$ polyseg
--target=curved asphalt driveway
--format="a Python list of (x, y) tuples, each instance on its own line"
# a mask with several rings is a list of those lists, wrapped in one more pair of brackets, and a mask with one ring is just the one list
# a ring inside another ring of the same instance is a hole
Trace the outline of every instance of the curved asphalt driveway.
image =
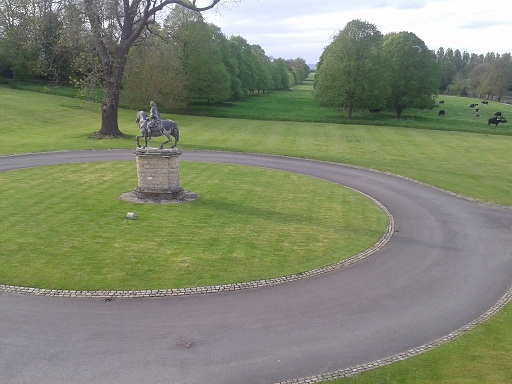
[[(181, 160), (233, 163), (266, 167), (301, 173), (327, 179), (359, 190), (379, 200), (393, 215), (397, 231), (386, 246), (374, 255), (346, 268), (311, 278), (275, 286), (232, 292), (180, 297), (145, 299), (76, 299), (0, 293), (0, 382), (5, 383), (244, 383), (271, 383), (327, 373), (394, 355), (437, 339), (470, 323), (492, 307), (508, 290), (512, 282), (512, 210), (468, 201), (407, 180), (379, 173), (332, 164), (292, 158), (214, 152), (184, 151)], [(0, 158), (0, 171), (25, 167), (70, 162), (134, 159), (133, 152), (124, 150), (47, 153)]]

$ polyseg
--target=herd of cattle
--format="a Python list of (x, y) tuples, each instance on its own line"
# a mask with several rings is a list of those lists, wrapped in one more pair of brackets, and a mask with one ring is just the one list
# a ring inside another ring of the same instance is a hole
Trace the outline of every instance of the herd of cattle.
[[(495, 112), (494, 117), (488, 118), (488, 126), (494, 124), (496, 128), (499, 123), (506, 123), (507, 121), (503, 116), (502, 112)], [(480, 109), (478, 103), (472, 103), (469, 107), (475, 110), (475, 117), (480, 117)], [(443, 117), (446, 115), (446, 111), (443, 108), (438, 111), (439, 116)], [(380, 113), (381, 109), (373, 108), (368, 111), (374, 113)], [(438, 105), (443, 105), (445, 104), (444, 100), (440, 100)], [(481, 101), (481, 104), (487, 105), (490, 103), (487, 101)]]
[[(502, 112), (496, 112), (495, 114), (494, 112), (494, 117), (489, 118), (488, 121), (488, 125), (489, 127), (492, 123), (493, 124), (497, 127), (499, 123), (506, 123), (507, 121), (503, 116)], [(474, 109), (476, 115), (474, 116), (479, 117), (480, 117), (480, 111), (479, 104), (477, 103), (472, 103), (469, 107), (473, 109)], [(440, 109), (438, 113), (439, 116), (445, 116), (446, 112), (444, 109)], [(481, 104), (486, 105), (488, 105), (489, 101), (481, 101)], [(443, 105), (444, 104), (444, 100), (440, 100), (438, 104)]]

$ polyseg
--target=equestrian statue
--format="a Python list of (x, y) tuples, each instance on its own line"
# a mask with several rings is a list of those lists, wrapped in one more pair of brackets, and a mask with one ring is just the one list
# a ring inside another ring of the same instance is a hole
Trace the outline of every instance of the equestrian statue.
[(165, 144), (172, 142), (172, 138), (174, 137), (174, 145), (170, 148), (175, 148), (179, 140), (179, 131), (177, 123), (172, 120), (167, 120), (161, 119), (155, 101), (150, 101), (150, 113), (149, 117), (144, 111), (137, 112), (136, 118), (136, 122), (140, 130), (140, 135), (136, 135), (137, 147), (141, 148), (139, 141), (139, 139), (143, 137), (145, 141), (145, 144), (142, 148), (146, 148), (149, 140), (153, 137), (165, 136), (168, 140), (159, 145), (161, 150)]

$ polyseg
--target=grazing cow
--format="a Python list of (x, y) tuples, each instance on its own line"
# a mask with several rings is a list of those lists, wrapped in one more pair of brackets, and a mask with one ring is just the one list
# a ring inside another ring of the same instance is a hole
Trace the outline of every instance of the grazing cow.
[(508, 121), (504, 119), (500, 119), (496, 117), (495, 117), (488, 119), (488, 125), (494, 124), (497, 127), (499, 123), (505, 123)]
[(481, 101), (482, 104), (488, 105), (488, 101)]
[(369, 109), (369, 112), (374, 113), (378, 113), (382, 110), (380, 109), (375, 108), (373, 109)]
[(475, 106), (475, 104), (471, 104), (470, 107), (470, 108), (474, 108)]
[(493, 115), (496, 117), (501, 117), (502, 116), (502, 112), (497, 112)]
[(440, 100), (439, 103), (440, 104), (444, 104), (444, 100)]
[(439, 110), (438, 115), (441, 116), (445, 116), (445, 110)]

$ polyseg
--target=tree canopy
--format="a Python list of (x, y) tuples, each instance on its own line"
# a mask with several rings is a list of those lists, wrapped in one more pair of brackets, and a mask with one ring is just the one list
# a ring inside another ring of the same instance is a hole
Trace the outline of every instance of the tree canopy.
[(384, 107), (394, 110), (399, 118), (405, 108), (430, 108), (434, 106), (433, 97), (438, 91), (440, 76), (439, 68), (432, 53), (426, 46), (423, 41), (411, 32), (403, 32), (393, 33), (383, 36), (374, 25), (358, 20), (353, 20), (338, 34), (324, 51), (317, 69), (315, 81), (315, 98), (321, 104), (346, 108), (350, 119), (354, 108), (380, 109)]
[(382, 103), (387, 92), (381, 49), (382, 34), (378, 31), (375, 25), (359, 20), (353, 20), (337, 35), (329, 46), (324, 51), (319, 62), (315, 78), (315, 98), (323, 105), (343, 107), (347, 108), (349, 120), (352, 116), (353, 107), (364, 108), (377, 106)]
[(440, 71), (430, 50), (426, 47), (425, 43), (414, 34), (410, 32), (399, 32), (397, 33), (391, 33), (385, 36), (383, 42), (383, 51), (387, 67), (388, 84), (390, 89), (390, 93), (387, 101), (387, 105), (396, 112), (398, 118), (405, 108), (415, 108), (424, 109), (433, 107), (434, 103), (432, 96), (437, 94), (440, 80)]
[(157, 0), (153, 1), (133, 0), (125, 0), (121, 2), (114, 0), (83, 0), (78, 4), (83, 7), (83, 11), (94, 42), (95, 52), (101, 64), (101, 68), (104, 85), (105, 95), (102, 105), (102, 122), (99, 134), (107, 136), (117, 136), (122, 134), (118, 127), (118, 113), (121, 85), (130, 50), (143, 34), (155, 21), (156, 15), (168, 6), (175, 5), (198, 12), (210, 9), (216, 6), (221, 0), (206, 0), (202, 2), (182, 0)]
[(120, 102), (140, 105), (141, 101), (154, 100), (167, 108), (186, 107), (191, 100), (217, 102), (239, 98), (247, 94), (275, 89), (287, 89), (296, 82), (302, 82), (310, 72), (303, 59), (287, 60), (268, 57), (261, 46), (249, 43), (241, 36), (226, 37), (219, 28), (204, 21), (200, 13), (218, 5), (242, 0), (100, 0), (0, 0), (0, 75), (20, 80), (45, 79), (56, 82), (71, 81), (94, 94), (95, 88), (103, 89), (101, 136), (113, 136), (122, 135), (117, 123), (117, 112)]
[[(288, 59), (268, 57), (262, 46), (249, 42), (242, 36), (225, 36), (219, 28), (204, 21), (200, 12), (231, 0), (154, 0), (150, 1), (136, 0), (0, 0), (0, 76), (20, 80), (44, 80), (58, 83), (70, 81), (95, 94), (94, 86), (104, 89), (100, 135), (113, 136), (122, 134), (117, 125), (117, 111), (120, 101), (134, 107), (153, 99), (166, 109), (185, 108), (192, 101), (221, 102), (257, 92), (286, 89), (305, 80), (310, 70), (302, 58)], [(346, 108), (350, 116), (353, 108), (390, 108), (400, 116), (405, 108), (427, 108), (436, 92), (501, 100), (512, 92), (512, 59), (510, 53), (475, 54), (450, 48), (429, 52), (422, 41), (410, 32), (399, 32), (383, 36), (374, 25), (354, 19), (333, 38), (320, 57), (314, 91), (316, 100), (322, 104)], [(439, 79), (438, 90), (432, 88)]]

